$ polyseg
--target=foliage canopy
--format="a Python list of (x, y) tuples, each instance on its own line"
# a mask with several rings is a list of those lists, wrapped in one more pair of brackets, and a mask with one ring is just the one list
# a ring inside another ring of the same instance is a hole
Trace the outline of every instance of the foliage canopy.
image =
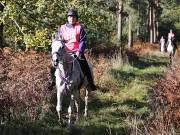
[[(77, 9), (79, 13), (80, 17), (80, 22), (86, 26), (86, 30), (88, 34), (88, 44), (91, 47), (98, 43), (105, 43), (109, 42), (116, 43), (117, 41), (117, 18), (118, 2), (121, 0), (55, 0), (21, 0), (17, 1), (11, 0), (2, 0), (0, 4), (4, 6), (4, 11), (1, 11), (1, 15), (0, 22), (4, 24), (4, 39), (7, 45), (11, 46), (12, 44), (16, 44), (16, 47), (31, 48), (37, 49), (42, 46), (46, 50), (51, 42), (51, 36), (55, 34), (59, 25), (60, 25), (66, 22), (68, 9), (73, 8)], [(180, 22), (180, 8), (178, 0), (173, 0), (169, 1), (165, 0), (162, 0), (160, 8), (160, 26), (161, 34), (167, 34), (169, 28), (173, 28), (179, 36)], [(142, 35), (145, 36), (145, 32), (148, 16), (148, 12), (149, 0), (127, 0), (129, 1), (122, 0), (124, 7), (124, 11), (127, 15), (131, 15), (133, 18), (133, 31), (135, 31), (139, 28)], [(128, 24), (127, 18), (125, 15), (123, 18), (123, 35), (127, 40)]]

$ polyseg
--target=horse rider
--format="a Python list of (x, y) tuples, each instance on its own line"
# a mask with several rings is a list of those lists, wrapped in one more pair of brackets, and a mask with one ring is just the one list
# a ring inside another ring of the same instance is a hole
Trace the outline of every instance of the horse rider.
[(175, 36), (175, 35), (172, 31), (172, 29), (170, 29), (170, 32), (168, 34), (168, 40), (174, 40)]
[(172, 31), (172, 29), (170, 29), (170, 33), (169, 31), (168, 36), (167, 46), (169, 42), (170, 39), (172, 42), (174, 46), (175, 44), (175, 35)]
[[(86, 76), (89, 83), (88, 87), (89, 87), (91, 91), (96, 90), (96, 85), (95, 87), (94, 83), (90, 68), (84, 54), (85, 48), (86, 50), (86, 45), (87, 41), (85, 29), (84, 28), (78, 21), (79, 16), (77, 11), (73, 9), (71, 9), (68, 11), (67, 18), (68, 22), (67, 22), (63, 25), (60, 26), (56, 35), (54, 40), (63, 40), (63, 43), (64, 41), (66, 47), (66, 51), (69, 53), (74, 53), (76, 57), (80, 64), (83, 74)], [(55, 79), (54, 72), (55, 74), (55, 69), (53, 66), (51, 69), (51, 82), (49, 82), (49, 89), (52, 89), (55, 84)]]
[(175, 39), (175, 35), (172, 30), (171, 28), (169, 34), (168, 32), (168, 36), (167, 47), (168, 45), (170, 40), (171, 40), (175, 50), (177, 49), (177, 47)]

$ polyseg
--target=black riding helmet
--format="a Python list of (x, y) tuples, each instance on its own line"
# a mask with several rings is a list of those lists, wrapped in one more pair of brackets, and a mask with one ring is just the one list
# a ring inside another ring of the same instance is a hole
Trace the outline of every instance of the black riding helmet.
[(68, 16), (76, 16), (78, 19), (78, 12), (76, 10), (72, 9), (71, 8), (68, 12)]

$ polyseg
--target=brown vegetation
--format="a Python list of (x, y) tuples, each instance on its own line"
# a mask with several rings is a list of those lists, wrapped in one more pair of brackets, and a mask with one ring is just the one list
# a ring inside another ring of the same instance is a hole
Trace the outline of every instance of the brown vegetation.
[[(178, 52), (176, 56), (176, 60), (173, 66), (170, 67), (164, 79), (159, 80), (152, 88), (151, 92), (152, 96), (151, 97), (150, 104), (154, 113), (153, 116), (148, 124), (150, 125), (149, 130), (151, 134), (169, 134), (173, 133), (175, 129), (179, 130), (180, 128), (180, 65), (180, 56), (179, 58), (180, 53)], [(178, 132), (180, 131), (175, 131)]]
[[(25, 52), (17, 53), (13, 54), (6, 51), (1, 50), (0, 59), (1, 59), (0, 68), (0, 82), (1, 80), (0, 87), (1, 100), (6, 100), (5, 105), (1, 105), (1, 106), (5, 106), (9, 108), (11, 108), (11, 113), (13, 117), (19, 117), (19, 114), (26, 113), (32, 120), (38, 118), (36, 117), (40, 114), (37, 114), (42, 112), (42, 110), (39, 110), (39, 107), (43, 106), (46, 100), (52, 94), (48, 93), (47, 86), (47, 82), (50, 78), (49, 72), (50, 60), (50, 55), (44, 54), (45, 53), (39, 54), (38, 54), (34, 52), (23, 53)], [(2, 109), (2, 111), (6, 111), (8, 110)], [(50, 94), (49, 96), (47, 95)]]

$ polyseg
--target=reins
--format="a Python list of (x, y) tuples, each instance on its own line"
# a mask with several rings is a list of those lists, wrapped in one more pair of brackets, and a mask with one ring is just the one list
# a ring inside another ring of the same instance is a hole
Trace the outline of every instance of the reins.
[[(73, 57), (73, 60), (67, 61), (65, 61), (63, 60), (64, 63), (73, 63), (76, 59), (77, 61), (78, 57), (71, 56)], [(64, 55), (60, 55), (58, 52), (54, 52), (53, 54), (52, 52), (52, 55), (56, 54), (60, 57)], [(68, 53), (71, 55), (73, 55), (73, 53)]]

